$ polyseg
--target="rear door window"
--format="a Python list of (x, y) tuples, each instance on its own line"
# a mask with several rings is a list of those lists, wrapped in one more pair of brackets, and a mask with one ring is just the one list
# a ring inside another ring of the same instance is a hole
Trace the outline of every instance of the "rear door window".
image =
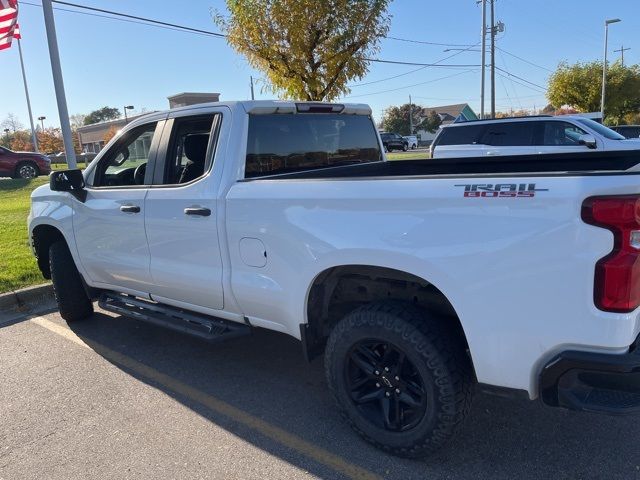
[(464, 126), (455, 126), (442, 128), (442, 131), (434, 143), (439, 146), (444, 145), (468, 145), (480, 143), (480, 138), (484, 131), (485, 125), (466, 125)]
[(488, 124), (481, 141), (484, 144), (494, 146), (533, 146), (533, 140), (534, 122), (505, 122), (503, 123), (496, 123)]
[(369, 116), (315, 113), (291, 114), (250, 115), (245, 168), (245, 178), (285, 173), (359, 163), (382, 161), (382, 156), (374, 124)]

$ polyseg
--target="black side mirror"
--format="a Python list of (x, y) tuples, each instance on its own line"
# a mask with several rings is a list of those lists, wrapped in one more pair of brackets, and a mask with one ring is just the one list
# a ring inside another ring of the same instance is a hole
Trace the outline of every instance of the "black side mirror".
[(75, 169), (73, 170), (55, 171), (50, 174), (50, 180), (49, 184), (52, 191), (64, 191), (72, 193), (75, 197), (84, 202), (86, 195), (84, 179), (80, 169)]

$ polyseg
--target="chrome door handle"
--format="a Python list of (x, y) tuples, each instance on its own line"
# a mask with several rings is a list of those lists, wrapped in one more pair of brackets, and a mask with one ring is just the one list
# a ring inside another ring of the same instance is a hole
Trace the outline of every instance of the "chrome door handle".
[(120, 207), (120, 211), (126, 213), (139, 213), (141, 209), (140, 208), (139, 206), (135, 205), (123, 205), (121, 206)]
[(186, 215), (203, 216), (207, 217), (211, 215), (211, 211), (209, 208), (199, 207), (189, 207), (184, 209), (184, 212)]

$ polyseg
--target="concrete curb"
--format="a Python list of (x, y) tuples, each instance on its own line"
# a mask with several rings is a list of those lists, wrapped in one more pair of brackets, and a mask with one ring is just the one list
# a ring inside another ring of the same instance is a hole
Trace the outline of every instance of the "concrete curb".
[(0, 294), (0, 311), (13, 310), (21, 310), (28, 309), (32, 306), (50, 300), (54, 298), (53, 289), (51, 282), (46, 284), (38, 285)]

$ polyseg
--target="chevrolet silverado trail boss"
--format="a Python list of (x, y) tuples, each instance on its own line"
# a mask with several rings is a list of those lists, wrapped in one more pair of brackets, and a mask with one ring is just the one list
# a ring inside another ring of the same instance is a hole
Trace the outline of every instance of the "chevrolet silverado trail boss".
[(323, 352), (327, 382), (345, 419), (366, 441), (395, 454), (408, 457), (428, 455), (450, 439), (460, 428), (476, 388), (522, 393), (549, 406), (616, 414), (636, 412), (640, 407), (640, 182), (639, 151), (455, 158), (388, 162), (367, 105), (256, 101), (204, 104), (151, 114), (127, 125), (85, 169), (53, 172), (49, 184), (34, 190), (28, 228), (33, 249), (43, 276), (52, 279), (60, 313), (70, 323), (90, 316), (96, 298), (101, 308), (212, 340), (241, 336), (260, 326), (299, 338), (308, 360)]

